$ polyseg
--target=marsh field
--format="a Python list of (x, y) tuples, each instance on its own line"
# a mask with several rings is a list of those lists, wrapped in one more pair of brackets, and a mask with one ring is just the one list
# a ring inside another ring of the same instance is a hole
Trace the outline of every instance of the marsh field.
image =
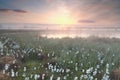
[(120, 69), (120, 40), (119, 38), (99, 37), (94, 36), (84, 37), (78, 37), (72, 38), (68, 37), (58, 38), (51, 38), (53, 37), (48, 38), (47, 36), (41, 36), (37, 33), (39, 32), (31, 31), (3, 31), (3, 29), (0, 33), (0, 76), (2, 76), (1, 80), (109, 80), (111, 73), (112, 70)]

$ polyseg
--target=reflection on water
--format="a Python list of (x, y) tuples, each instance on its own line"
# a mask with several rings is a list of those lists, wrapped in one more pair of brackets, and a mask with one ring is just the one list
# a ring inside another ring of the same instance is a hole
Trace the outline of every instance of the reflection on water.
[[(67, 25), (51, 24), (52, 25), (48, 24), (2, 24), (1, 30), (2, 29), (4, 29), (17, 30), (15, 29), (20, 30), (18, 29), (22, 30), (25, 32), (32, 32), (36, 33), (37, 31), (37, 35), (38, 35), (45, 37), (52, 38), (56, 38), (71, 37), (73, 38), (78, 37), (86, 37), (84, 38), (91, 36), (105, 37), (114, 38), (112, 37), (119, 38), (120, 38), (120, 27), (118, 26), (88, 26), (72, 25)], [(60, 29), (64, 27), (66, 29)], [(28, 30), (29, 31), (25, 31), (23, 30)], [(15, 32), (17, 32), (16, 30)]]
[(53, 38), (61, 38), (68, 37), (72, 38), (79, 37), (87, 37), (89, 36), (84, 34), (79, 36), (75, 34), (67, 35), (69, 34), (53, 34), (55, 35), (51, 34), (48, 34), (47, 36), (44, 34), (40, 36), (43, 36), (41, 37)]
[(49, 38), (58, 38), (69, 37), (73, 38), (78, 37), (84, 37), (85, 38), (90, 36), (105, 37), (114, 38), (112, 37), (116, 38), (120, 38), (120, 29), (115, 30), (117, 29), (83, 29), (81, 30), (62, 30), (64, 31), (56, 30), (51, 30), (40, 33), (41, 35), (41, 36)]

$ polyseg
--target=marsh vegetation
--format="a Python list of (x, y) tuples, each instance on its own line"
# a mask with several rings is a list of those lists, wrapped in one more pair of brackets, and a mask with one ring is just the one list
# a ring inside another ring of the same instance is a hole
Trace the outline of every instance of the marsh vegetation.
[(92, 36), (87, 38), (69, 38), (67, 37), (59, 39), (60, 38), (50, 38), (38, 36), (36, 33), (24, 32), (17, 32), (15, 33), (5, 33), (0, 35), (0, 70), (1, 70), (0, 74), (1, 74), (7, 77), (7, 79), (0, 78), (4, 80), (55, 80), (109, 80), (111, 71), (116, 69), (120, 69), (120, 39), (114, 38), (101, 38)]

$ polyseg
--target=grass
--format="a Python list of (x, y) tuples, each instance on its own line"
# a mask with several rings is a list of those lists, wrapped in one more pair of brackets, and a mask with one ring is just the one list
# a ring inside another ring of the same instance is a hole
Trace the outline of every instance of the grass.
[[(90, 37), (86, 38), (63, 38), (61, 39), (57, 38), (53, 39), (55, 38), (38, 37), (36, 33), (18, 33), (14, 34), (3, 34), (19, 44), (20, 45), (20, 49), (32, 49), (32, 51), (30, 51), (30, 53), (23, 54), (25, 55), (25, 62), (22, 64), (20, 69), (18, 70), (19, 76), (18, 76), (13, 79), (18, 80), (23, 80), (27, 77), (29, 77), (29, 80), (35, 80), (34, 78), (35, 74), (38, 74), (42, 76), (42, 74), (45, 74), (45, 80), (50, 80), (50, 78), (53, 74), (54, 75), (53, 80), (55, 80), (59, 77), (62, 79), (60, 80), (64, 80), (65, 77), (67, 77), (67, 80), (74, 80), (76, 76), (77, 78), (83, 80), (96, 80), (94, 79), (102, 80), (105, 74), (109, 76), (109, 74), (112, 70), (116, 69), (120, 69), (120, 39), (112, 38), (113, 39), (107, 38)], [(56, 62), (52, 69), (50, 69), (48, 68), (49, 64), (46, 68), (45, 65), (46, 64), (47, 64), (51, 62), (52, 61)], [(40, 53), (48, 56), (47, 57), (43, 60), (39, 60), (38, 58), (38, 54)], [(25, 67), (27, 68), (26, 71), (23, 71), (24, 66)], [(93, 74), (96, 70), (97, 72), (94, 76)], [(91, 69), (90, 73), (88, 73), (86, 72), (90, 70)], [(23, 75), (25, 72), (25, 77), (23, 77)], [(105, 72), (107, 71), (107, 68), (109, 73)], [(31, 76), (31, 75), (33, 75), (32, 79)], [(6, 49), (4, 52), (6, 53)], [(38, 51), (38, 52), (36, 51), (37, 49)], [(106, 66), (109, 65), (109, 67)], [(56, 70), (57, 68), (58, 70), (58, 71)], [(90, 78), (93, 77), (93, 79)], [(13, 50), (16, 51), (18, 50)], [(83, 75), (83, 79), (82, 77)]]

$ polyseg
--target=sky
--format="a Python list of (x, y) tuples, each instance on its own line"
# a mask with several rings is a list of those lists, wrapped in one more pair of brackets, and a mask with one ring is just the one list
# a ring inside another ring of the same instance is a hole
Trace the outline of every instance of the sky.
[(120, 25), (120, 0), (0, 0), (0, 23), (29, 23), (46, 24), (72, 24), (89, 25)]

